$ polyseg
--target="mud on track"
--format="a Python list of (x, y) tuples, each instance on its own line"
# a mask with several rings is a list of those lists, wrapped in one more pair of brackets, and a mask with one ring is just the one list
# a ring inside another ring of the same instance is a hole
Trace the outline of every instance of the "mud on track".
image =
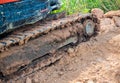
[[(21, 77), (21, 78), (17, 80), (12, 80), (14, 79), (9, 80), (8, 83), (12, 82), (15, 83), (120, 83), (120, 50), (119, 52), (120, 44), (120, 30), (119, 21), (115, 21), (118, 20), (120, 20), (118, 16), (113, 17), (113, 14), (112, 17), (102, 18), (98, 21), (100, 21), (100, 31), (97, 37), (92, 37), (89, 41), (81, 43), (77, 46), (68, 48), (69, 49), (62, 50), (59, 52), (57, 52), (57, 55), (62, 56), (60, 60), (56, 61), (50, 65), (39, 70), (25, 77)], [(28, 53), (32, 54), (32, 52), (30, 51), (28, 52), (27, 50)]]
[[(57, 83), (120, 83), (120, 50), (119, 52), (120, 46), (120, 26), (118, 26), (114, 20), (116, 20), (112, 18), (104, 18), (100, 20), (100, 27), (104, 27), (100, 29), (99, 35), (90, 39), (89, 41), (85, 42), (82, 43), (75, 47), (70, 48), (69, 47), (67, 51), (63, 51), (60, 55), (64, 55), (64, 57), (55, 63), (48, 67), (43, 68), (42, 70), (38, 71), (31, 75), (20, 79), (14, 82), (17, 83)], [(118, 20), (120, 20), (120, 19), (116, 19)]]
[[(100, 35), (96, 37), (91, 39), (90, 41), (82, 43), (76, 47), (74, 48), (69, 48), (68, 51), (64, 51), (62, 52), (64, 53), (60, 54), (65, 56), (59, 61), (54, 64), (51, 65), (51, 66), (43, 68), (42, 70), (38, 71), (33, 74), (29, 76), (16, 81), (14, 82), (17, 83), (55, 83), (120, 83), (120, 56), (119, 45), (116, 46), (115, 47), (113, 42), (111, 45), (110, 41), (112, 41), (114, 37), (119, 37), (120, 29), (117, 29), (117, 30), (109, 32), (109, 33), (102, 35)], [(118, 38), (115, 43), (119, 43), (120, 42)]]
[[(92, 26), (93, 30), (93, 31), (90, 35), (93, 35), (96, 27), (96, 21), (94, 24), (94, 18), (92, 18), (92, 14), (78, 14), (71, 16), (67, 16), (66, 18), (62, 18), (55, 20), (50, 21), (52, 22), (47, 22), (47, 24), (43, 24), (43, 26), (38, 25), (34, 24), (31, 26), (34, 27), (34, 28), (25, 27), (25, 31), (22, 27), (15, 35), (14, 33), (0, 40), (0, 49), (1, 47), (0, 56), (0, 72), (2, 72), (2, 75), (6, 77), (11, 76), (11, 74), (22, 68), (27, 66), (28, 64), (32, 62), (36, 59), (41, 57), (58, 49), (68, 44), (72, 43), (76, 43), (80, 41), (84, 41), (83, 35), (84, 37), (85, 33), (86, 35), (84, 26), (85, 27), (89, 24)], [(31, 42), (29, 43), (27, 42), (31, 40)], [(39, 22), (38, 22), (39, 24), (41, 23)], [(26, 28), (28, 29), (27, 31)], [(13, 37), (14, 34), (14, 39)], [(29, 35), (28, 33), (29, 31)], [(88, 34), (89, 36), (89, 32)], [(17, 37), (17, 41), (16, 39)]]

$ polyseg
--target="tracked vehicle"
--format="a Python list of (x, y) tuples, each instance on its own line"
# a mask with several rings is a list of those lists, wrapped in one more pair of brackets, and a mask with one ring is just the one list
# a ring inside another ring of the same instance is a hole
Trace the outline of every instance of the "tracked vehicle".
[[(62, 17), (63, 13), (59, 13), (54, 15), (52, 18), (56, 17), (56, 19), (48, 20), (44, 22), (39, 21), (42, 20), (46, 18), (50, 15), (50, 12), (56, 9), (60, 9), (61, 4), (59, 0), (2, 0), (4, 1), (0, 1), (0, 34), (5, 35), (4, 37), (0, 35), (0, 66), (1, 78), (5, 77), (4, 76), (9, 78), (11, 75), (17, 72), (24, 71), (24, 69), (26, 69), (32, 64), (37, 61), (40, 61), (38, 67), (41, 68), (52, 63), (61, 58), (62, 57), (56, 56), (51, 56), (51, 57), (47, 54), (51, 54), (60, 49), (70, 44), (75, 45), (80, 42), (86, 41), (86, 39), (92, 36), (95, 32), (97, 28), (96, 25), (97, 23), (96, 18), (93, 17), (91, 13), (87, 14), (78, 14), (70, 16)], [(44, 56), (45, 58), (46, 56), (45, 61), (42, 62)], [(13, 31), (9, 34), (5, 32), (9, 32)], [(40, 62), (46, 64), (40, 64)], [(33, 70), (37, 70), (35, 69), (33, 68)]]

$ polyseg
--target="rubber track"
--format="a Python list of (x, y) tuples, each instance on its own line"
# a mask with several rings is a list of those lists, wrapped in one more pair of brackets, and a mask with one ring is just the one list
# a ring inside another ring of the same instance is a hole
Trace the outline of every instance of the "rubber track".
[(43, 69), (44, 68), (51, 66), (51, 65), (56, 63), (58, 61), (64, 56), (63, 53), (65, 54), (65, 51), (63, 50), (67, 50), (66, 47), (70, 47), (70, 45), (64, 47), (60, 49), (59, 48), (59, 52), (58, 49), (55, 53), (51, 54), (47, 54), (43, 57), (37, 59), (31, 63), (19, 70), (14, 73), (3, 78), (2, 82), (4, 83), (8, 82), (9, 83), (17, 83), (15, 82), (21, 79), (25, 79), (26, 77), (31, 75), (38, 71)]
[[(41, 26), (41, 22), (39, 22), (30, 26), (25, 27), (25, 30), (23, 26), (23, 28), (19, 29), (6, 37), (1, 39), (0, 42), (0, 73), (1, 71), (4, 75), (8, 75), (6, 77), (10, 78), (13, 72), (13, 75), (15, 72), (19, 73), (19, 68), (21, 73), (21, 69), (23, 69), (23, 70), (25, 69), (20, 67), (28, 67), (27, 70), (28, 69), (29, 71), (29, 67), (28, 66), (31, 64), (35, 64), (33, 62), (35, 61), (36, 63), (36, 59), (41, 58), (43, 57), (45, 59), (41, 60), (38, 60), (38, 62), (41, 61), (36, 69), (32, 68), (32, 69), (36, 71), (37, 70), (49, 65), (60, 59), (63, 56), (58, 56), (50, 55), (48, 59), (44, 57), (47, 55), (46, 54), (51, 52), (52, 51), (57, 50), (65, 45), (66, 45), (77, 39), (78, 35), (77, 33), (79, 32), (82, 34), (84, 34), (79, 31), (80, 28), (78, 27), (82, 26), (81, 30), (82, 29), (84, 28), (83, 24), (84, 20), (89, 19), (94, 20), (94, 17), (93, 19), (92, 14), (80, 14), (76, 15), (70, 16), (56, 20), (53, 20), (49, 22), (47, 20), (46, 24), (42, 24)], [(33, 48), (32, 45), (29, 44), (32, 42), (28, 43), (31, 39), (35, 39), (35, 41), (39, 41), (37, 44), (36, 42)], [(27, 49), (29, 49), (30, 52), (35, 52), (40, 54), (38, 55), (37, 55), (33, 53), (35, 55), (32, 55), (23, 51)], [(13, 51), (12, 47), (18, 47), (19, 49), (14, 48), (16, 52), (9, 53), (9, 52), (12, 48)], [(22, 50), (20, 50), (21, 45), (25, 48)], [(62, 33), (67, 33), (64, 37), (60, 34), (64, 34)], [(7, 52), (4, 51), (8, 49), (10, 50)], [(39, 47), (39, 49), (35, 49), (38, 47)], [(48, 40), (45, 39), (48, 38)], [(23, 75), (26, 76), (26, 75), (27, 74)], [(27, 73), (30, 74), (32, 73)], [(19, 79), (18, 77), (17, 79)], [(64, 43), (65, 42), (67, 43)], [(24, 44), (26, 45), (23, 45)], [(47, 48), (49, 49), (46, 49)], [(51, 60), (48, 60), (49, 59)]]
[[(43, 34), (43, 33), (47, 33), (52, 30), (54, 30), (58, 28), (60, 28), (60, 26), (62, 27), (68, 23), (71, 23), (79, 20), (80, 21), (82, 19), (84, 19), (88, 17), (88, 18), (92, 18), (92, 15), (90, 14), (77, 14), (79, 15), (69, 16), (65, 18), (60, 19), (51, 21), (52, 22), (47, 22), (47, 24), (43, 24), (43, 26), (40, 26), (40, 24), (36, 26), (31, 26), (25, 27), (29, 30), (24, 31), (20, 32), (22, 31), (18, 31), (14, 34), (12, 34), (8, 36), (7, 37), (0, 40), (0, 52), (3, 52), (11, 47), (15, 46), (16, 45), (22, 45), (26, 43), (31, 39), (33, 39)], [(32, 28), (33, 27), (35, 28)]]

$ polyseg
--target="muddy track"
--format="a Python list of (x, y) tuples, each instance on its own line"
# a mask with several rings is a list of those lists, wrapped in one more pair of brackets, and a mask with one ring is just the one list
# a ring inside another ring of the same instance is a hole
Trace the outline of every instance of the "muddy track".
[[(89, 41), (86, 41), (90, 38), (88, 35), (88, 38), (84, 32), (84, 29), (85, 19), (88, 20), (88, 19), (94, 21), (93, 17), (88, 15), (87, 17), (83, 18), (81, 18), (78, 20), (67, 23), (63, 26), (61, 25), (57, 27), (53, 30), (51, 32), (51, 30), (47, 33), (43, 33), (34, 37), (24, 44), (23, 42), (23, 45), (11, 45), (10, 48), (8, 46), (8, 50), (4, 50), (4, 51), (0, 53), (1, 55), (0, 63), (1, 67), (1, 71), (0, 75), (1, 75), (3, 81), (0, 81), (0, 82), (17, 83), (40, 83), (38, 82), (47, 83), (90, 83), (88, 82), (97, 83), (95, 82), (102, 83), (120, 83), (120, 72), (119, 74), (120, 66), (120, 51), (118, 50), (120, 47), (120, 33), (120, 28), (119, 23), (120, 25), (120, 20), (119, 16), (115, 17), (111, 17), (103, 18), (100, 19), (100, 29), (99, 33), (96, 37), (92, 37)], [(23, 32), (27, 30), (23, 29)], [(52, 21), (56, 21), (58, 20), (54, 20)], [(22, 31), (22, 29), (19, 30)], [(64, 19), (66, 18), (61, 18)]]
[(70, 16), (56, 20), (47, 21), (46, 23), (41, 24), (41, 22), (39, 22), (33, 25), (30, 25), (22, 27), (22, 29), (19, 29), (10, 34), (6, 37), (1, 39), (0, 42), (0, 52), (3, 52), (9, 48), (14, 46), (15, 45), (22, 45), (26, 43), (31, 39), (33, 39), (43, 34), (45, 34), (49, 32), (50, 31), (57, 29), (64, 28), (71, 23), (73, 24), (74, 22), (79, 21), (84, 21), (86, 19), (91, 19), (92, 17), (92, 15), (90, 14), (80, 14), (76, 15)]
[[(6, 37), (2, 38), (0, 41), (0, 65), (1, 79), (5, 80), (9, 80), (13, 78), (18, 79), (23, 76), (23, 77), (32, 73), (59, 60), (62, 56), (57, 55), (60, 53), (54, 54), (59, 48), (59, 50), (67, 45), (76, 45), (76, 44), (87, 40), (90, 36), (87, 35), (84, 28), (86, 24), (86, 22), (92, 21), (96, 31), (97, 27), (95, 26), (97, 26), (96, 19), (92, 17), (92, 14), (87, 14), (81, 15), (83, 14), (79, 14), (77, 15), (70, 16), (63, 18), (61, 18), (56, 20), (46, 21), (47, 22), (41, 25), (41, 22), (31, 25), (29, 25), (20, 29), (16, 30), (10, 34)], [(19, 77), (15, 77), (19, 75), (21, 76)]]
[(55, 52), (53, 53), (49, 53), (45, 55), (42, 57), (38, 58), (34, 60), (30, 63), (27, 65), (20, 68), (15, 72), (9, 75), (4, 77), (3, 75), (2, 80), (2, 82), (8, 82), (6, 81), (10, 82), (13, 81), (11, 82), (16, 81), (20, 79), (28, 76), (33, 74), (38, 71), (44, 68), (46, 68), (53, 64), (54, 64), (61, 59), (64, 55), (61, 54), (64, 52), (65, 52), (65, 50), (69, 49), (66, 47), (71, 47), (71, 45), (66, 45), (68, 46), (63, 47)]

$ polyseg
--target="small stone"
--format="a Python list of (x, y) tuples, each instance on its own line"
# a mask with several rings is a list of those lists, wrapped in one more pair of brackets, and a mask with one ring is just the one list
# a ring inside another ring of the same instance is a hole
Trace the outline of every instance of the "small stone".
[(111, 18), (114, 16), (120, 16), (120, 10), (116, 10), (118, 11), (110, 11), (104, 14), (104, 17)]
[(77, 83), (82, 83), (84, 82), (76, 81), (78, 82), (74, 82)]
[(76, 59), (73, 61), (76, 63), (78, 63), (78, 60)]
[(67, 52), (68, 52), (69, 56), (73, 57), (76, 56), (74, 52), (76, 51), (72, 48), (69, 48)]
[(64, 74), (64, 73), (62, 71), (57, 74), (60, 76)]
[(74, 69), (71, 65), (68, 69), (68, 71), (72, 71)]
[(74, 51), (74, 49), (73, 48), (69, 48), (68, 51), (68, 53), (73, 53)]
[(87, 83), (94, 83), (94, 81), (92, 80), (88, 80)]
[(32, 83), (32, 80), (29, 78), (27, 78), (26, 81), (26, 83)]
[(91, 12), (93, 15), (95, 17), (99, 19), (103, 18), (104, 14), (104, 11), (98, 8), (95, 8), (91, 10)]

